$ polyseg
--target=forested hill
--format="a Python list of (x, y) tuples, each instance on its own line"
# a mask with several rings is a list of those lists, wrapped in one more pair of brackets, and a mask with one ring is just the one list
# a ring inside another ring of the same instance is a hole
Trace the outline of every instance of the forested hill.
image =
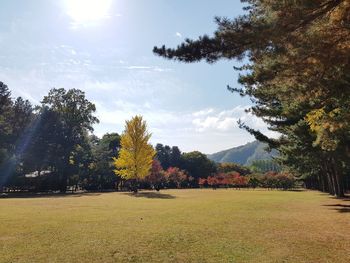
[(265, 160), (269, 159), (277, 154), (274, 150), (269, 154), (265, 149), (267, 145), (258, 141), (254, 141), (241, 146), (235, 147), (230, 149), (207, 155), (209, 159), (210, 159), (216, 162), (232, 162), (244, 165), (249, 165), (252, 161), (257, 160)]

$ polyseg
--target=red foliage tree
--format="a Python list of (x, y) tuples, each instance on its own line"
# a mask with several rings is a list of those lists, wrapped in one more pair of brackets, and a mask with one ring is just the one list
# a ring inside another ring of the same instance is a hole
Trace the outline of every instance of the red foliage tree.
[(147, 175), (144, 179), (145, 182), (147, 182), (153, 186), (153, 188), (157, 190), (158, 191), (161, 189), (166, 182), (166, 179), (165, 172), (164, 172), (160, 163), (158, 160), (154, 159), (152, 163), (152, 167), (149, 175)]
[(207, 179), (203, 178), (199, 178), (198, 183), (200, 187), (202, 187), (207, 184)]
[(215, 175), (211, 176), (207, 178), (207, 184), (213, 187), (213, 188), (225, 186), (223, 187), (231, 187), (233, 186), (238, 188), (242, 187), (246, 187), (248, 184), (248, 178), (244, 176), (242, 176), (237, 172), (232, 172), (230, 173), (219, 173)]
[(213, 187), (213, 189), (216, 189), (219, 185), (219, 181), (216, 176), (210, 176), (207, 178), (207, 182), (209, 186)]
[(169, 167), (165, 173), (165, 176), (170, 186), (174, 186), (178, 188), (180, 188), (183, 183), (188, 179), (186, 172), (183, 170), (178, 169), (180, 168), (174, 167)]

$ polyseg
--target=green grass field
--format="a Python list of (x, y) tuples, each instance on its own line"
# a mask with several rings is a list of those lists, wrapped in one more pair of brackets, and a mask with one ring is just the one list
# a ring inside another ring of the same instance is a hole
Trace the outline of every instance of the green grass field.
[(142, 192), (136, 197), (126, 193), (89, 194), (68, 196), (0, 199), (0, 262), (230, 262), (350, 262), (350, 200), (336, 200), (317, 192), (291, 192), (256, 190), (198, 190), (174, 190), (162, 191), (158, 194), (154, 192)]

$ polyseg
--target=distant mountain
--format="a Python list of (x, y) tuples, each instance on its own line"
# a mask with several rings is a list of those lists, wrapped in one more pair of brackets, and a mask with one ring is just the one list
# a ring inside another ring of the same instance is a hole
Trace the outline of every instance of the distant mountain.
[(237, 163), (243, 165), (249, 165), (252, 161), (257, 160), (267, 160), (272, 158), (272, 157), (277, 155), (277, 151), (268, 152), (264, 150), (267, 146), (266, 144), (258, 141), (253, 141), (255, 142), (248, 143), (244, 145), (236, 147), (230, 149), (207, 155), (209, 159), (213, 160), (213, 161), (222, 163), (225, 162), (232, 162)]

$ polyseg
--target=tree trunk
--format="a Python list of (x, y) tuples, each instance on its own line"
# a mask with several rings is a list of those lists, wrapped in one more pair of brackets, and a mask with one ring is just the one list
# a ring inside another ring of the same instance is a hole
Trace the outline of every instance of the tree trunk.
[(3, 176), (0, 176), (0, 193), (3, 193), (4, 185), (3, 180)]
[(323, 166), (320, 173), (319, 174), (319, 179), (321, 187), (321, 191), (326, 193), (329, 192), (329, 183), (327, 173)]
[(60, 175), (59, 176), (59, 190), (61, 193), (65, 193), (67, 189), (67, 178), (68, 180), (67, 173), (67, 168), (63, 168), (60, 172), (59, 170)]
[(330, 188), (329, 186), (329, 194), (334, 195), (335, 195), (335, 186), (334, 182), (333, 177), (329, 171), (327, 171), (327, 175)]
[(133, 179), (130, 183), (130, 190), (135, 194), (139, 193), (138, 192), (138, 184), (136, 178), (134, 181)]
[(67, 187), (67, 177), (66, 175), (62, 175), (60, 179), (60, 184), (59, 189), (61, 193), (66, 193)]
[(341, 171), (339, 171), (338, 166), (334, 158), (332, 158), (331, 161), (333, 173), (335, 184), (336, 192), (335, 190), (335, 195), (337, 198), (341, 198), (345, 196), (344, 191), (344, 184), (343, 177)]

